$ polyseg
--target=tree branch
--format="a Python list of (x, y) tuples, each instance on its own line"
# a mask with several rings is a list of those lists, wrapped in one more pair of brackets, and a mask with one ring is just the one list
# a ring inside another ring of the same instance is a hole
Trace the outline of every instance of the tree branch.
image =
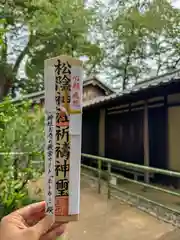
[(161, 58), (160, 54), (159, 53), (158, 60), (158, 64), (156, 74), (156, 76), (158, 76), (161, 68), (162, 67)]
[(178, 58), (175, 62), (175, 64), (173, 66), (174, 70), (175, 69), (180, 61), (180, 58)]
[[(131, 61), (131, 56), (136, 46), (131, 46), (130, 44), (130, 48), (132, 49), (129, 49), (127, 58), (126, 59), (125, 67), (124, 69), (123, 80), (122, 85), (122, 89), (125, 90), (126, 86), (126, 81), (128, 78), (128, 67)], [(133, 36), (135, 28), (134, 21), (130, 20), (130, 22), (132, 26), (131, 32), (131, 36)]]
[[(29, 173), (28, 172), (26, 176), (23, 180), (22, 178), (22, 183), (18, 190), (19, 191), (23, 190), (23, 189), (28, 182), (29, 179), (31, 174)], [(31, 159), (30, 161), (30, 157), (28, 154), (28, 159), (26, 167), (27, 169), (29, 167), (30, 163)]]
[(126, 86), (126, 81), (128, 76), (127, 75), (127, 71), (130, 61), (131, 53), (129, 53), (127, 57), (126, 64), (124, 69), (123, 80), (122, 85), (122, 89), (125, 90)]

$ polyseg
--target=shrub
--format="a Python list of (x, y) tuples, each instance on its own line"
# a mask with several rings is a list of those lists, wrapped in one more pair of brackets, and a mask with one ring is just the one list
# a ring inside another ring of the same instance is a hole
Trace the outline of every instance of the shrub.
[(1, 217), (11, 212), (15, 209), (21, 206), (33, 201), (27, 197), (27, 185), (28, 181), (32, 179), (36, 179), (42, 174), (43, 170), (43, 163), (44, 155), (43, 157), (44, 143), (44, 121), (43, 110), (37, 106), (32, 109), (30, 102), (25, 102), (20, 105), (13, 105), (8, 98), (7, 100), (0, 104), (0, 174), (0, 217)]

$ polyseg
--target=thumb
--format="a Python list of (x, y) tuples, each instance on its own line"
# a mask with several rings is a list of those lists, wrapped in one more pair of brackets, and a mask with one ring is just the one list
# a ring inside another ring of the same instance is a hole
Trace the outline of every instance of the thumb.
[(41, 220), (40, 220), (37, 224), (32, 227), (31, 226), (31, 230), (33, 230), (36, 235), (38, 239), (47, 232), (48, 232), (48, 231), (52, 226), (54, 222), (53, 220), (53, 216), (46, 216)]

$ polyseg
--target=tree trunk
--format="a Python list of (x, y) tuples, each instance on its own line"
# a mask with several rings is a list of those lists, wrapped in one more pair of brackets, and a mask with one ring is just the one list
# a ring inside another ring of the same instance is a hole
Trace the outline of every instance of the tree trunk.
[(5, 75), (5, 74), (0, 73), (0, 101), (2, 101), (8, 94), (12, 85), (12, 81), (6, 76)]

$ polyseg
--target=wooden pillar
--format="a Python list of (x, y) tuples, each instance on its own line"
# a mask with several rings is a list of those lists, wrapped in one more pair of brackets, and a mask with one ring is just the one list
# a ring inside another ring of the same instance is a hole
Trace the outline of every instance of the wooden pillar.
[(165, 158), (166, 163), (166, 169), (170, 168), (169, 167), (169, 120), (168, 105), (168, 99), (167, 95), (168, 97), (167, 93), (164, 97), (164, 101), (165, 113), (165, 126), (166, 130), (165, 128), (166, 142), (166, 146), (164, 150), (166, 154), (165, 153), (166, 159)]
[[(147, 102), (145, 102), (144, 107), (144, 164), (145, 166), (149, 166), (149, 131), (148, 116), (148, 106)], [(145, 182), (148, 183), (149, 183), (149, 172), (145, 172)]]
[(99, 146), (98, 155), (104, 157), (105, 155), (105, 109), (100, 109), (99, 120)]

